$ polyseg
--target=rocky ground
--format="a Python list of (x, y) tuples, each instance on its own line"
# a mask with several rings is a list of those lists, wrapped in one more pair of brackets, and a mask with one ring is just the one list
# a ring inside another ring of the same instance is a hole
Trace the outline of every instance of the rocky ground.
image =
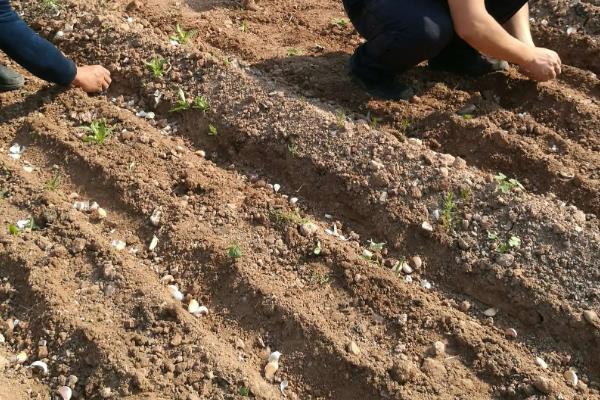
[(76, 90), (63, 91), (30, 77), (22, 92), (0, 94), (0, 371), (0, 399), (228, 399), (250, 397), (261, 399), (589, 399), (600, 398), (600, 260), (600, 195), (600, 90), (599, 71), (600, 5), (597, 1), (533, 1), (532, 20), (537, 41), (560, 52), (566, 67), (558, 81), (536, 85), (513, 70), (473, 80), (417, 68), (404, 76), (418, 91), (412, 102), (382, 102), (369, 99), (346, 78), (343, 67), (358, 40), (338, 1), (263, 0), (244, 4), (228, 0), (64, 2), (13, 2), (32, 26), (80, 63), (104, 63), (113, 73), (113, 84), (107, 94), (90, 97)]

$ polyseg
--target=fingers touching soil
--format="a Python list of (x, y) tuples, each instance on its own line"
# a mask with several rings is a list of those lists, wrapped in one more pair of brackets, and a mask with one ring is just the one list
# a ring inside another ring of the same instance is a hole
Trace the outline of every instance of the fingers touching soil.
[[(330, 21), (344, 16), (339, 3), (289, 3), (281, 0), (251, 13), (229, 3), (167, 3), (94, 5), (71, 2), (57, 20), (31, 11), (34, 24), (49, 37), (76, 18), (78, 35), (67, 30), (60, 46), (80, 62), (102, 63), (113, 71), (113, 87), (107, 96), (88, 97), (76, 91), (61, 92), (29, 83), (28, 92), (2, 95), (0, 174), (2, 229), (26, 218), (36, 223), (0, 237), (2, 333), (7, 341), (0, 353), (5, 379), (41, 398), (67, 384), (78, 398), (184, 399), (253, 397), (258, 398), (398, 398), (523, 398), (544, 394), (565, 398), (597, 398), (600, 366), (595, 350), (600, 344), (598, 325), (600, 263), (599, 199), (598, 82), (583, 58), (566, 57), (565, 75), (558, 81), (536, 86), (514, 72), (470, 80), (418, 69), (406, 75), (420, 93), (412, 103), (369, 102), (342, 74), (343, 63), (358, 38), (347, 25)], [(103, 145), (83, 142), (80, 126), (102, 119), (114, 130)], [(174, 47), (167, 39), (176, 22), (201, 28), (190, 44)], [(210, 107), (171, 113), (180, 88), (187, 97), (204, 96)], [(578, 32), (561, 39), (572, 45), (598, 35), (585, 21)], [(168, 62), (162, 78), (152, 78), (145, 63), (158, 55)], [(265, 366), (272, 351), (283, 353), (273, 380), (265, 377)], [(73, 208), (75, 201), (96, 201), (107, 215)], [(196, 316), (186, 310), (193, 299), (208, 308), (208, 314)], [(48, 376), (26, 366), (36, 359), (48, 362)], [(15, 143), (26, 146), (20, 159), (10, 158), (8, 148)], [(538, 27), (561, 35), (562, 19)], [(580, 382), (570, 386), (563, 373), (576, 370)], [(174, 299), (166, 285), (178, 285), (183, 300)], [(391, 271), (407, 259), (413, 271)], [(597, 12), (597, 4), (582, 2), (585, 12)], [(157, 209), (163, 214), (158, 224), (149, 220)], [(26, 352), (27, 362), (15, 362), (16, 353)], [(470, 104), (468, 118), (456, 112)], [(565, 15), (574, 25), (579, 14)], [(516, 176), (524, 188), (507, 180)]]

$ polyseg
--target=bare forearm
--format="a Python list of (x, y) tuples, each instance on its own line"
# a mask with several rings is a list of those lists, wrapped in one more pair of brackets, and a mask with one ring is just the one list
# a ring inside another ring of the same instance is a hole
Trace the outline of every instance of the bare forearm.
[(470, 18), (467, 21), (465, 16), (457, 15), (453, 15), (453, 19), (455, 23), (455, 28), (459, 36), (476, 49), (482, 53), (500, 60), (505, 60), (517, 64), (522, 64), (526, 62), (529, 46), (513, 37), (489, 14), (483, 13)]
[(529, 6), (527, 2), (510, 20), (506, 22), (503, 26), (510, 34), (522, 42), (530, 46), (535, 47), (531, 33), (529, 19)]

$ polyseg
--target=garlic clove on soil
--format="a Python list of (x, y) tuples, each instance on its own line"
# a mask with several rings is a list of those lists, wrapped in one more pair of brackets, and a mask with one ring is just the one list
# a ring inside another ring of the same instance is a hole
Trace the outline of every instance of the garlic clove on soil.
[(62, 397), (63, 400), (70, 400), (72, 396), (72, 389), (67, 386), (62, 386), (57, 390), (58, 394)]
[(281, 355), (281, 353), (277, 351), (270, 353), (270, 355), (268, 361), (264, 369), (265, 378), (270, 381), (274, 380), (274, 376), (277, 371), (279, 367), (279, 366), (278, 362)]
[(184, 294), (180, 291), (176, 285), (168, 285), (168, 288), (171, 295), (174, 299), (178, 301), (182, 301), (184, 297)]
[(20, 364), (24, 363), (28, 358), (28, 355), (23, 351), (22, 351), (16, 355), (16, 362)]
[(153, 237), (148, 247), (149, 251), (154, 251), (158, 244), (158, 239), (154, 234)]
[(289, 382), (287, 380), (283, 380), (279, 385), (280, 391), (285, 398), (285, 389), (289, 386)]
[(546, 369), (548, 368), (548, 364), (542, 358), (538, 357), (536, 357), (535, 361), (537, 365), (541, 367), (542, 369)]
[(578, 383), (578, 377), (575, 371), (571, 370), (567, 370), (563, 375), (568, 384), (573, 387), (577, 387)]
[(162, 211), (159, 209), (155, 209), (152, 214), (150, 218), (150, 221), (153, 226), (159, 226), (160, 224), (161, 219), (162, 215)]
[(124, 241), (120, 240), (113, 240), (111, 243), (111, 244), (116, 250), (120, 251), (125, 249), (126, 248), (126, 244)]
[(498, 309), (494, 308), (487, 308), (483, 313), (485, 316), (492, 317), (496, 316), (498, 312)]
[(196, 316), (204, 315), (208, 314), (208, 308), (205, 306), (200, 306), (198, 302), (194, 299), (192, 299), (189, 304), (188, 307), (188, 311), (192, 314)]
[(34, 361), (30, 366), (30, 368), (34, 369), (38, 369), (42, 371), (43, 375), (47, 375), (48, 373), (48, 367), (46, 363), (42, 361)]

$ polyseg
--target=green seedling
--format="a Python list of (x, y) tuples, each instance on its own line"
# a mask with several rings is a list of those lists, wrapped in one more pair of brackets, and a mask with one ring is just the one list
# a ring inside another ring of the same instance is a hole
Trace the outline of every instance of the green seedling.
[(246, 20), (243, 20), (240, 25), (239, 28), (240, 31), (244, 33), (248, 33), (249, 32), (249, 28), (248, 23)]
[(521, 244), (521, 240), (519, 237), (515, 236), (511, 236), (507, 241), (506, 243), (502, 243), (498, 248), (499, 253), (506, 253), (511, 250), (513, 249), (520, 248)]
[(470, 114), (464, 114), (462, 115), (463, 119), (468, 120), (472, 120), (474, 117), (474, 115)]
[(83, 137), (83, 141), (87, 143), (93, 143), (98, 145), (102, 145), (108, 138), (112, 133), (113, 128), (108, 126), (105, 120), (93, 120), (89, 126), (85, 126), (79, 127), (89, 134)]
[(498, 238), (498, 234), (495, 232), (488, 232), (487, 236), (487, 240), (492, 241), (496, 241)]
[(270, 220), (274, 223), (273, 224), (281, 228), (284, 228), (291, 225), (299, 225), (310, 222), (310, 220), (302, 217), (297, 210), (290, 211), (278, 210), (271, 210), (269, 213)]
[(391, 268), (391, 271), (399, 275), (402, 273), (402, 267), (406, 261), (405, 257), (402, 256)]
[(404, 134), (407, 132), (411, 125), (410, 121), (406, 119), (403, 119), (400, 123), (400, 131)]
[(338, 127), (341, 128), (345, 128), (345, 123), (346, 125), (347, 118), (346, 114), (344, 110), (339, 110), (337, 111), (336, 112), (336, 122)]
[(192, 104), (192, 108), (199, 110), (204, 113), (206, 113), (210, 107), (209, 104), (208, 100), (203, 96), (196, 96), (193, 101)]
[(248, 388), (244, 387), (240, 387), (239, 392), (240, 396), (245, 397), (249, 397), (250, 393), (250, 390)]
[(468, 187), (462, 187), (460, 190), (460, 195), (464, 203), (469, 203), (471, 200), (472, 193), (470, 188)]
[(8, 197), (9, 193), (10, 192), (6, 189), (0, 189), (0, 200), (6, 199)]
[(288, 57), (297, 56), (301, 54), (300, 50), (295, 48), (291, 48), (287, 49), (286, 53)]
[(322, 286), (328, 284), (330, 281), (331, 277), (327, 274), (316, 273), (314, 276), (314, 279), (315, 277), (317, 283)]
[(16, 224), (9, 224), (7, 228), (9, 234), (15, 236), (19, 235), (20, 231)]
[(172, 113), (185, 111), (190, 109), (191, 105), (190, 104), (187, 100), (185, 93), (180, 87), (178, 90), (178, 98), (173, 108), (168, 111)]
[(218, 132), (217, 128), (214, 125), (210, 124), (208, 126), (208, 135), (211, 136), (217, 136)]
[(57, 190), (60, 186), (61, 182), (61, 176), (60, 172), (56, 172), (51, 179), (47, 182), (45, 186), (47, 190), (53, 191)]
[(183, 45), (187, 44), (192, 37), (196, 34), (196, 30), (191, 30), (187, 31), (182, 28), (180, 24), (176, 24), (176, 32), (175, 34), (170, 36), (170, 40), (174, 41), (182, 45)]
[(510, 192), (515, 189), (519, 189), (524, 190), (523, 186), (518, 180), (513, 178), (509, 179), (506, 175), (500, 173), (495, 176), (498, 186), (498, 190), (505, 194)]
[(157, 56), (150, 60), (151, 61), (146, 61), (145, 64), (149, 69), (151, 71), (152, 75), (154, 78), (158, 78), (162, 77), (164, 73), (164, 69), (166, 64), (166, 60), (161, 57)]
[(348, 25), (348, 21), (346, 19), (342, 18), (332, 18), (332, 22), (335, 26), (336, 25), (341, 28), (344, 28)]
[(230, 66), (231, 62), (231, 61), (228, 57), (224, 57), (222, 61), (223, 61), (224, 66)]
[(61, 1), (59, 0), (43, 0), (42, 3), (42, 5), (46, 8), (51, 8), (56, 9), (60, 7), (61, 3)]
[(228, 247), (227, 252), (228, 256), (232, 259), (237, 259), (241, 258), (242, 254), (242, 252), (240, 247), (237, 243), (233, 243)]
[(289, 143), (287, 147), (290, 154), (294, 157), (296, 157), (298, 153), (298, 145), (294, 143)]
[(379, 243), (372, 240), (369, 240), (369, 250), (373, 251), (380, 252), (384, 249), (385, 245), (385, 243), (383, 242)]
[(456, 204), (454, 198), (454, 192), (450, 192), (444, 197), (444, 201), (442, 209), (441, 217), (442, 221), (442, 225), (448, 233), (453, 230), (455, 214), (456, 210)]
[(381, 118), (378, 118), (371, 114), (370, 110), (367, 114), (367, 118), (369, 123), (369, 126), (373, 129), (378, 129), (379, 125), (381, 121)]

